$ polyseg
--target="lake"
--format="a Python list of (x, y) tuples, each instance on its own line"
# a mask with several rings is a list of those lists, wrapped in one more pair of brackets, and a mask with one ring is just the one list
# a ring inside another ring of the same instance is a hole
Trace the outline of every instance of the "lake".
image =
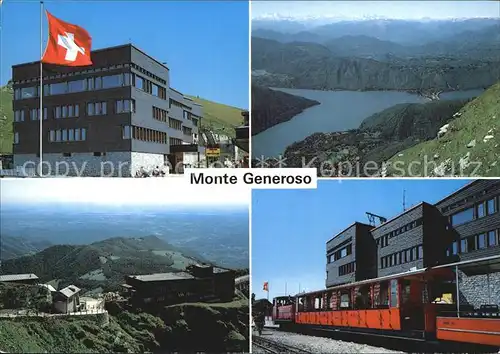
[[(253, 158), (268, 157), (276, 157), (284, 152), (287, 147), (296, 141), (300, 141), (317, 132), (326, 132), (343, 131), (357, 128), (365, 118), (397, 104), (406, 103), (422, 103), (429, 102), (429, 100), (416, 94), (393, 91), (370, 91), (366, 92), (352, 91), (324, 91), (300, 89), (290, 89), (274, 88), (272, 89), (318, 101), (320, 104), (307, 109), (286, 122), (276, 125), (253, 137), (251, 146)], [(441, 93), (440, 98), (446, 100), (470, 98), (480, 95), (483, 90), (473, 90)]]

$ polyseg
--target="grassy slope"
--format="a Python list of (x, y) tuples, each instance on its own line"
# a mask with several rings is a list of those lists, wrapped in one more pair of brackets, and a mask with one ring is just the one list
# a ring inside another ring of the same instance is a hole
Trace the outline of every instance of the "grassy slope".
[[(446, 175), (460, 175), (459, 162), (460, 158), (470, 153), (469, 162), (477, 161), (481, 163), (479, 170), (474, 171), (476, 165), (471, 165), (464, 169), (462, 175), (467, 176), (475, 172), (475, 176), (500, 176), (500, 83), (496, 83), (480, 96), (460, 109), (461, 116), (449, 122), (450, 128), (448, 132), (444, 137), (419, 144), (391, 158), (387, 172), (389, 176), (399, 176), (403, 174), (393, 167), (397, 162), (399, 166), (409, 166), (412, 161), (420, 162), (420, 166), (414, 163), (411, 170), (413, 176), (429, 176), (429, 172), (425, 173), (424, 162), (434, 161), (438, 167), (446, 161), (456, 167), (454, 173), (448, 169)], [(485, 135), (494, 135), (492, 139), (487, 142), (483, 142)], [(477, 144), (472, 148), (467, 148), (468, 144), (475, 139)], [(431, 164), (427, 171), (432, 171), (435, 164)], [(406, 167), (404, 175), (408, 177), (408, 168)], [(438, 157), (434, 159), (436, 153)]]
[(201, 123), (203, 127), (215, 133), (222, 134), (232, 137), (235, 135), (234, 128), (243, 124), (242, 110), (238, 108), (202, 99), (197, 97), (189, 96), (192, 99), (197, 103), (203, 105), (203, 110), (204, 116)]
[(6, 87), (0, 87), (0, 154), (10, 154), (12, 151), (13, 136), (12, 125), (13, 120), (12, 99), (12, 91)]

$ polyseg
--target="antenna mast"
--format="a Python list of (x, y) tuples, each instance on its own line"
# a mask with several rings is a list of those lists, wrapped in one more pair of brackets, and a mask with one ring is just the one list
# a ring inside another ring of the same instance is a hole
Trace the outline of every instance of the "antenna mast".
[(403, 211), (406, 211), (405, 195), (406, 190), (403, 190)]

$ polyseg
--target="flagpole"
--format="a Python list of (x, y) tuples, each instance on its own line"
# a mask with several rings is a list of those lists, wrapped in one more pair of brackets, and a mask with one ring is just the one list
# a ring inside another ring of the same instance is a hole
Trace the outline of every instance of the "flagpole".
[(42, 168), (43, 156), (42, 158), (43, 150), (43, 129), (42, 131), (43, 115), (43, 66), (42, 62), (43, 54), (43, 17), (44, 5), (43, 1), (40, 1), (40, 82), (39, 97), (40, 101), (39, 122), (39, 155), (40, 153), (39, 160), (39, 177), (42, 177)]

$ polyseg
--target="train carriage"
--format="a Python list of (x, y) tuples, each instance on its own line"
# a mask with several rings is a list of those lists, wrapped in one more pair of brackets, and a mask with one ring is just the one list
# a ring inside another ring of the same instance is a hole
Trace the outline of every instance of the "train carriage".
[(500, 347), (500, 313), (497, 304), (485, 304), (477, 308), (460, 303), (458, 275), (459, 271), (473, 275), (500, 271), (500, 255), (472, 261), (468, 261), (422, 269), (415, 269), (407, 272), (336, 286), (324, 290), (296, 295), (293, 299), (292, 313), (290, 314), (289, 305), (282, 297), (276, 298), (273, 304), (273, 316), (276, 323), (297, 328), (332, 330), (409, 338), (422, 341), (433, 339), (448, 341), (473, 343)]

